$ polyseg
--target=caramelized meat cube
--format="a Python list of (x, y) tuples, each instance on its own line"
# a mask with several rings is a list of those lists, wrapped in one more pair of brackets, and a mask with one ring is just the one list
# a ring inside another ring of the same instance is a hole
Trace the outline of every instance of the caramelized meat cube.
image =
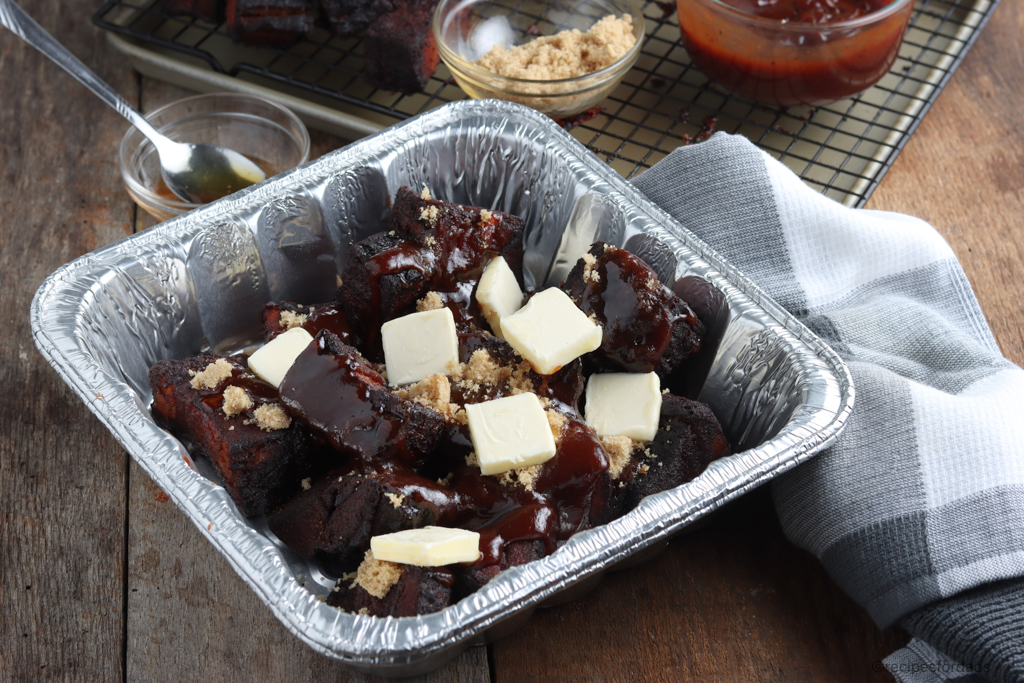
[(650, 456), (642, 452), (635, 453), (619, 479), (627, 484), (621, 489), (622, 512), (632, 509), (646, 496), (670, 489), (690, 481), (700, 475), (712, 461), (730, 454), (730, 448), (717, 419), (707, 405), (667, 393), (663, 398), (658, 432), (654, 440), (646, 446)]
[(427, 525), (436, 521), (436, 511), (417, 504), (397, 490), (374, 479), (356, 475), (340, 476), (340, 471), (333, 471), (296, 496), (268, 517), (268, 526), (281, 541), (300, 555), (320, 560), (327, 571), (337, 574), (354, 568), (369, 547), (370, 537)]
[(275, 337), (293, 327), (301, 327), (314, 336), (322, 330), (328, 330), (335, 334), (343, 343), (355, 345), (356, 340), (347, 316), (339, 304), (335, 303), (305, 306), (287, 302), (273, 302), (265, 305), (262, 317), (265, 341), (269, 342)]
[(641, 372), (655, 371), (665, 383), (673, 369), (689, 356), (699, 350), (704, 330), (703, 325), (687, 304), (661, 283), (652, 269), (640, 259), (626, 251), (598, 241), (576, 264), (561, 287), (586, 315), (594, 315), (603, 329), (602, 345), (585, 358), (596, 369), (612, 371)]
[(226, 27), (228, 34), (244, 44), (265, 46), (286, 47), (294, 42), (299, 37), (313, 28), (313, 19), (312, 8), (307, 0), (227, 0), (226, 11)]
[(376, 18), (394, 9), (394, 4), (389, 0), (319, 0), (323, 15), (332, 33), (342, 38), (349, 37), (364, 30)]
[(154, 418), (177, 437), (191, 443), (193, 452), (206, 458), (213, 464), (225, 487), (244, 516), (262, 516), (295, 492), (310, 469), (312, 459), (311, 436), (299, 423), (291, 422), (281, 407), (275, 389), (254, 377), (236, 360), (213, 355), (203, 355), (191, 359), (158, 361), (150, 370), (149, 377), (154, 395), (152, 410)]
[(501, 553), (499, 562), (494, 563), (482, 561), (469, 566), (454, 566), (455, 580), (452, 591), (455, 602), (475, 592), (495, 577), (500, 572), (511, 567), (524, 565), (535, 560), (540, 559), (547, 555), (544, 540), (519, 540), (506, 544)]
[[(400, 617), (437, 612), (451, 603), (451, 588), (455, 580), (450, 568), (444, 567), (421, 567), (410, 565), (395, 565), (391, 563), (381, 563), (390, 566), (383, 571), (401, 572), (394, 584), (386, 588), (386, 593), (381, 597), (372, 594), (360, 583), (358, 578), (341, 578), (326, 600), (328, 604), (347, 612), (382, 617)], [(376, 583), (388, 580), (375, 576)]]
[(519, 217), (504, 213), (435, 199), (426, 199), (403, 185), (396, 193), (392, 208), (391, 229), (398, 234), (422, 243), (434, 242), (437, 250), (437, 268), (432, 278), (431, 289), (438, 291), (456, 291), (459, 282), (476, 281), (491, 258), (501, 254), (516, 277), (519, 285), (523, 287), (523, 237), (525, 225)]
[(373, 86), (406, 94), (422, 92), (440, 61), (431, 25), (434, 10), (439, 0), (393, 0), (394, 10), (375, 18), (367, 29), (364, 44), (365, 48), (364, 77)]
[(429, 282), (435, 271), (435, 257), (432, 249), (404, 239), (396, 234), (381, 232), (355, 244), (349, 252), (348, 261), (342, 273), (343, 286), (338, 290), (338, 297), (357, 333), (364, 342), (363, 348), (371, 359), (380, 362), (383, 358), (380, 336), (380, 327), (384, 322), (414, 311), (416, 303), (428, 290)]
[(171, 15), (183, 15), (213, 23), (220, 23), (224, 17), (225, 0), (161, 0), (160, 5), (161, 12)]
[(369, 463), (393, 460), (416, 468), (432, 452), (446, 428), (445, 419), (439, 412), (415, 402), (401, 399), (389, 390), (386, 381), (354, 348), (343, 343), (330, 331), (322, 331), (296, 359), (279, 387), (281, 399), (292, 415), (341, 453), (355, 457)]

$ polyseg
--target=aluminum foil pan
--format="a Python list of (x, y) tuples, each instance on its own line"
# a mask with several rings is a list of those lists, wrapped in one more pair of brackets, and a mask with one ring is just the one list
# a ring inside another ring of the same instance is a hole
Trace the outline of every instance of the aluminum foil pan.
[[(521, 625), (538, 605), (568, 600), (593, 586), (606, 569), (634, 562), (689, 524), (733, 498), (804, 461), (836, 439), (852, 409), (853, 389), (849, 374), (837, 355), (733, 268), (546, 117), (516, 104), (467, 100), (437, 109), (233, 196), (116, 243), (60, 268), (41, 285), (32, 304), (32, 329), (39, 350), (157, 484), (161, 486), (293, 634), (318, 651), (368, 673), (406, 676), (439, 667), (467, 646), (496, 638)], [(729, 322), (701, 395), (718, 416), (737, 454), (715, 462), (693, 482), (648, 498), (621, 519), (575, 536), (550, 557), (504, 572), (469, 598), (432, 615), (395, 619), (346, 614), (321, 602), (333, 581), (277, 542), (262, 521), (242, 518), (207, 462), (193, 461), (182, 444), (153, 423), (147, 370), (158, 359), (188, 357), (206, 348), (234, 351), (260, 339), (260, 311), (267, 300), (317, 301), (332, 297), (338, 266), (352, 242), (380, 229), (387, 196), (403, 185), (430, 188), (435, 197), (514, 213), (526, 219), (527, 284), (557, 283), (590, 242), (600, 239), (638, 251), (667, 283), (685, 275), (701, 275), (725, 292)]]

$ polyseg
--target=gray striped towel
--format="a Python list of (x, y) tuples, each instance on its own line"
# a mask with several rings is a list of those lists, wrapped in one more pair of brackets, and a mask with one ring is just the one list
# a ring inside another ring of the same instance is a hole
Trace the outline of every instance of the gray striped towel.
[(932, 227), (917, 219), (893, 213), (848, 209), (812, 190), (786, 168), (742, 138), (719, 133), (704, 143), (678, 149), (635, 180), (636, 187), (732, 262), (837, 351), (849, 366), (858, 393), (853, 413), (839, 443), (775, 482), (773, 494), (782, 525), (790, 541), (818, 556), (833, 579), (884, 628), (898, 623), (917, 638), (885, 662), (900, 681), (965, 680), (1024, 681), (1024, 371), (1002, 357), (968, 282), (951, 249)]

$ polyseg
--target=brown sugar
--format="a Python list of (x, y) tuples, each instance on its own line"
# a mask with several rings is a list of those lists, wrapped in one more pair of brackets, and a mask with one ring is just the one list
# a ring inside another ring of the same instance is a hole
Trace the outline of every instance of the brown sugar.
[(420, 215), (420, 219), (428, 224), (432, 227), (436, 227), (439, 216), (441, 212), (439, 207), (431, 205), (423, 208)]
[(561, 414), (553, 410), (548, 409), (545, 412), (557, 448), (561, 441), (562, 431), (567, 422), (567, 418)]
[(427, 293), (424, 297), (417, 302), (417, 311), (421, 312), (433, 310), (438, 310), (444, 307), (444, 303), (440, 294), (436, 291), (432, 291)]
[(358, 568), (351, 587), (360, 586), (369, 594), (379, 599), (383, 599), (402, 576), (404, 569), (400, 564), (377, 560), (373, 555), (372, 550), (367, 550), (364, 559)]
[(207, 367), (202, 371), (192, 375), (191, 385), (193, 389), (200, 390), (214, 390), (222, 381), (231, 377), (233, 369), (232, 365), (225, 359), (221, 358), (216, 361), (207, 365)]
[(588, 253), (584, 253), (582, 257), (584, 264), (583, 281), (597, 284), (600, 280), (600, 274), (595, 270), (596, 258), (592, 255)]
[(253, 404), (252, 400), (245, 390), (240, 387), (231, 385), (225, 388), (224, 393), (223, 412), (230, 417), (252, 408)]
[(446, 416), (453, 417), (460, 409), (458, 405), (451, 403), (451, 385), (447, 376), (440, 374), (433, 374), (418, 382), (401, 389), (394, 390), (394, 394), (400, 398), (417, 402)]
[(285, 310), (281, 312), (279, 317), (280, 323), (286, 330), (304, 325), (307, 321), (308, 316), (307, 315)]
[(634, 446), (633, 440), (626, 436), (619, 435), (601, 437), (601, 442), (609, 459), (609, 466), (608, 470), (609, 476), (613, 479), (617, 479), (630, 459)]
[(501, 474), (498, 478), (501, 483), (506, 486), (522, 485), (527, 491), (533, 491), (535, 482), (543, 466), (539, 464), (517, 469), (509, 470)]
[(405, 500), (405, 496), (403, 494), (399, 494), (387, 492), (384, 494), (395, 509), (399, 508)]
[(258, 425), (262, 430), (267, 431), (285, 429), (289, 427), (291, 423), (291, 418), (279, 404), (264, 404), (255, 409), (254, 416)]
[(619, 17), (608, 15), (596, 23), (585, 33), (575, 29), (560, 32), (550, 36), (539, 37), (525, 44), (512, 47), (506, 50), (497, 45), (473, 63), (500, 76), (531, 80), (556, 80), (580, 77), (609, 67), (625, 55), (636, 43), (630, 15)]

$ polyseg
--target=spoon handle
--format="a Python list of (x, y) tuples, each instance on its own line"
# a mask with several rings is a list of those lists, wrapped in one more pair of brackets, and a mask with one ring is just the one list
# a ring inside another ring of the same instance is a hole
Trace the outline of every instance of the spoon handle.
[(0, 0), (0, 22), (17, 36), (37, 49), (68, 72), (95, 94), (117, 111), (148, 137), (153, 140), (152, 135), (161, 136), (130, 104), (77, 58), (11, 0)]

